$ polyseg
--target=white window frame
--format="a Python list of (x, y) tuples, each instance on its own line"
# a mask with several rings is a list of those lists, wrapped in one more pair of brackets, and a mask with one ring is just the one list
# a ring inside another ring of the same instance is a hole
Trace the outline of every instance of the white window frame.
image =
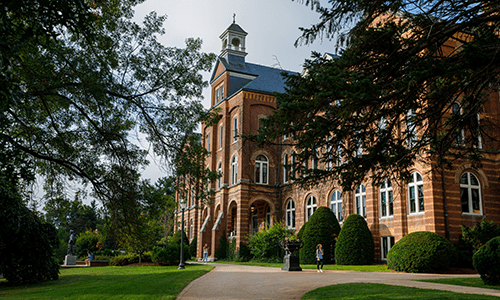
[(268, 184), (269, 180), (269, 160), (266, 155), (261, 154), (256, 157), (255, 162), (255, 183), (258, 184)]
[[(386, 261), (387, 259), (387, 255), (391, 248), (394, 246), (395, 242), (395, 238), (392, 236), (382, 236), (381, 239), (381, 247), (380, 245), (381, 253), (381, 260)], [(384, 240), (387, 243), (384, 245)], [(386, 247), (383, 247), (385, 246), (386, 244)]]
[(288, 228), (295, 229), (295, 204), (293, 200), (291, 199), (287, 202), (286, 209), (286, 223)]
[[(481, 184), (477, 176), (470, 172), (466, 172), (462, 174), (460, 181), (460, 190), (461, 200), (462, 214), (473, 215), (482, 215), (483, 213), (482, 207), (481, 188)], [(473, 191), (477, 191), (478, 203), (479, 209), (474, 209)], [(467, 205), (468, 211), (464, 211), (464, 207), (463, 196), (464, 191), (467, 191)], [(477, 185), (472, 185), (472, 178), (475, 178)], [(463, 184), (464, 175), (466, 178), (467, 182)]]
[(231, 164), (231, 185), (235, 185), (237, 182), (238, 164), (237, 165), (238, 161), (236, 154), (232, 157)]
[[(417, 214), (425, 212), (425, 199), (423, 191), (423, 178), (419, 172), (416, 171), (411, 174), (411, 180), (408, 184), (407, 192), (408, 200), (408, 208), (409, 214)], [(413, 193), (414, 197), (412, 198), (411, 192), (413, 188)], [(412, 203), (414, 203), (415, 209), (412, 208)]]
[(339, 223), (343, 223), (343, 208), (342, 195), (340, 191), (338, 190), (334, 190), (331, 195), (330, 200), (330, 208), (336, 217)]
[(355, 190), (355, 203), (356, 213), (360, 215), (365, 218), (366, 218), (367, 215), (366, 210), (366, 186), (363, 184), (359, 184)]
[(309, 221), (310, 218), (314, 213), (317, 208), (317, 199), (312, 195), (311, 195), (307, 198), (306, 207), (306, 222)]
[[(380, 214), (381, 218), (392, 217), (393, 217), (394, 213), (393, 189), (391, 180), (390, 179), (386, 179), (381, 183), (380, 188)], [(385, 209), (385, 214), (384, 211), (384, 207)]]

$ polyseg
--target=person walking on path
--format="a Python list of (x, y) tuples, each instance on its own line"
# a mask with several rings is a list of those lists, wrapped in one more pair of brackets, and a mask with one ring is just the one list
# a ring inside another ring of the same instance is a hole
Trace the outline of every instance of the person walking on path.
[(208, 244), (205, 244), (203, 248), (203, 258), (202, 262), (207, 263), (208, 263)]
[[(317, 272), (323, 272), (322, 267), (323, 269), (323, 256), (324, 252), (321, 244), (319, 244), (316, 246), (316, 250), (317, 266)], [(321, 263), (321, 267), (320, 269), (320, 265)]]

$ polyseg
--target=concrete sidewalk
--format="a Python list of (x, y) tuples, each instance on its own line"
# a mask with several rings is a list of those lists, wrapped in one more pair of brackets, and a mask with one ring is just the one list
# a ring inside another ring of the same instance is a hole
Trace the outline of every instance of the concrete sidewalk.
[(299, 299), (308, 291), (328, 285), (358, 282), (365, 282), (441, 290), (464, 293), (490, 295), (500, 297), (500, 290), (496, 290), (459, 286), (411, 281), (413, 280), (461, 277), (479, 277), (471, 274), (457, 275), (427, 274), (393, 273), (373, 272), (343, 271), (324, 271), (324, 273), (318, 273), (314, 270), (304, 270), (300, 272), (285, 272), (278, 268), (237, 265), (210, 263), (215, 269), (190, 283), (179, 295), (177, 299), (187, 300), (192, 299)]

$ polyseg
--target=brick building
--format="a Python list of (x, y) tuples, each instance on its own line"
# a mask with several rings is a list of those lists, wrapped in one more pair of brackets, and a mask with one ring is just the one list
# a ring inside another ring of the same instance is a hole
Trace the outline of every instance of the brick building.
[[(245, 62), (245, 42), (246, 32), (234, 22), (221, 34), (222, 49), (214, 67), (210, 82), (212, 91), (211, 106), (220, 116), (218, 124), (202, 128), (203, 143), (211, 153), (205, 160), (210, 169), (220, 171), (222, 178), (210, 186), (216, 193), (210, 206), (197, 206), (192, 196), (188, 197), (188, 209), (185, 213), (185, 230), (190, 240), (197, 236), (197, 258), (201, 257), (203, 244), (209, 244), (209, 257), (213, 259), (221, 237), (224, 231), (228, 239), (236, 239), (237, 243), (245, 241), (248, 235), (278, 221), (298, 230), (319, 206), (330, 207), (341, 224), (348, 215), (356, 213), (365, 217), (375, 241), (375, 258), (384, 260), (391, 246), (408, 233), (425, 230), (448, 236), (452, 242), (456, 241), (461, 233), (461, 225), (470, 226), (484, 218), (500, 222), (500, 148), (498, 131), (479, 138), (478, 145), (483, 151), (482, 169), (474, 169), (466, 160), (456, 162), (452, 170), (444, 170), (445, 183), (443, 185), (441, 169), (429, 164), (416, 163), (409, 183), (389, 179), (377, 187), (367, 181), (351, 192), (344, 192), (335, 181), (323, 181), (308, 189), (304, 189), (291, 182), (288, 177), (289, 170), (283, 166), (292, 163), (294, 149), (288, 146), (273, 146), (261, 148), (250, 142), (243, 143), (241, 136), (257, 133), (261, 119), (271, 114), (276, 108), (276, 100), (272, 92), (284, 92), (284, 82), (280, 74), (282, 70)], [(479, 119), (488, 118), (490, 122), (500, 125), (500, 100), (498, 91), (491, 94)], [(311, 161), (312, 167), (322, 168)], [(456, 45), (445, 44), (451, 49)]]

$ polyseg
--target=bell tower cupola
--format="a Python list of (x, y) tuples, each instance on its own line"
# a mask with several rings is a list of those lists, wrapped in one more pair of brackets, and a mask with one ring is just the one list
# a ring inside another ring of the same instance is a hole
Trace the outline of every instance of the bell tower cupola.
[(229, 63), (235, 62), (244, 63), (245, 59), (244, 59), (247, 54), (245, 51), (246, 47), (245, 40), (247, 33), (239, 25), (235, 23), (235, 14), (233, 14), (233, 22), (219, 37), (222, 43), (222, 47), (220, 57), (226, 58)]

